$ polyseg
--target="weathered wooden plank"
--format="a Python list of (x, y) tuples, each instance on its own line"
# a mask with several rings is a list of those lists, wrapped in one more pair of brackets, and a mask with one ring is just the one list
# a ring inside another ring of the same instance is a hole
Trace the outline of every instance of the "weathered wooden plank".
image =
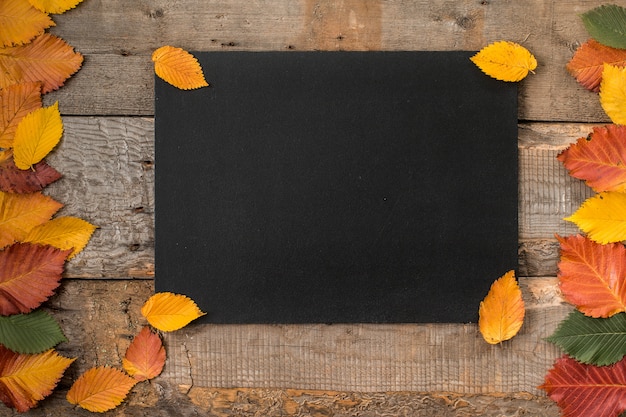
[(520, 83), (520, 120), (599, 122), (607, 119), (598, 103), (597, 95), (583, 91), (563, 68), (577, 47), (589, 37), (577, 15), (605, 2), (597, 0), (557, 1), (530, 0), (521, 2), (422, 0), (409, 2), (400, 0), (372, 0), (365, 3), (360, 0), (313, 0), (252, 2), (245, 0), (226, 0), (174, 2), (163, 0), (149, 2), (116, 0), (83, 2), (78, 8), (54, 18), (58, 26), (52, 30), (87, 56), (83, 68), (65, 87), (46, 98), (47, 102), (58, 100), (65, 114), (153, 115), (153, 78), (150, 53), (159, 46), (170, 44), (193, 50), (219, 51), (232, 49), (257, 51), (271, 50), (478, 50), (489, 42), (505, 39), (522, 43), (536, 55), (539, 63), (536, 73)]

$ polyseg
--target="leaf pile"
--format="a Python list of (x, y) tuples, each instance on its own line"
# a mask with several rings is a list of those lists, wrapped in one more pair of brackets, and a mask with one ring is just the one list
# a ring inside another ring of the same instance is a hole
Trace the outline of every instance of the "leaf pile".
[(542, 388), (561, 407), (564, 416), (617, 416), (626, 410), (626, 250), (623, 243), (626, 239), (626, 105), (626, 9), (615, 5), (604, 5), (596, 8), (582, 15), (583, 23), (593, 38), (581, 46), (567, 65), (567, 69), (578, 82), (590, 91), (599, 92), (600, 103), (613, 124), (594, 128), (588, 136), (580, 138), (556, 156), (572, 177), (585, 181), (597, 194), (587, 199), (575, 213), (565, 219), (576, 224), (586, 235), (557, 236), (562, 254), (558, 266), (559, 285), (564, 299), (577, 307), (557, 328), (547, 340), (561, 347), (564, 354), (547, 374)]

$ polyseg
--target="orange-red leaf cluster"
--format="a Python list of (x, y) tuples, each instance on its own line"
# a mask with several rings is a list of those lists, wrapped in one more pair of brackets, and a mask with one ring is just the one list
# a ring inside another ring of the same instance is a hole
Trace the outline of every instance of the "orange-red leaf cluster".
[(578, 82), (587, 89), (594, 92), (599, 92), (604, 65), (606, 63), (620, 67), (626, 66), (626, 49), (613, 48), (602, 44), (593, 39), (590, 39), (578, 48), (571, 60), (567, 63), (566, 68), (571, 75), (575, 77)]

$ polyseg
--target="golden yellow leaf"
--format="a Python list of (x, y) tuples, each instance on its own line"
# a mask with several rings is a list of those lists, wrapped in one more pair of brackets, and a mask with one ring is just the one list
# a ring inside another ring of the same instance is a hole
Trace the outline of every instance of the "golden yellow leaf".
[(7, 87), (0, 91), (0, 148), (8, 148), (12, 147), (16, 128), (22, 118), (32, 111), (42, 107), (41, 92), (41, 84), (38, 82), (28, 82), (30, 83), (15, 84)]
[(49, 395), (57, 384), (64, 372), (75, 359), (71, 359), (60, 356), (53, 349), (39, 354), (17, 354), (0, 345), (0, 391), (2, 400), (7, 406), (16, 408), (19, 412), (24, 412), (35, 406), (37, 402)]
[(608, 64), (604, 64), (602, 79), (600, 86), (600, 102), (602, 107), (613, 123), (621, 125), (626, 125), (626, 69)]
[(15, 165), (21, 170), (29, 169), (34, 165), (41, 161), (59, 142), (63, 134), (63, 124), (58, 107), (58, 101), (51, 106), (35, 110), (24, 117), (17, 126), (13, 145)]
[(37, 36), (42, 34), (45, 29), (55, 25), (52, 19), (46, 14), (36, 9), (26, 0), (4, 0), (0, 2), (0, 42), (0, 46), (4, 46), (21, 45), (27, 43)]
[(209, 86), (204, 77), (202, 69), (196, 58), (191, 54), (183, 49), (170, 46), (163, 46), (154, 51), (152, 55), (152, 59), (154, 63), (155, 73), (161, 78), (172, 85), (180, 89), (186, 90)]
[(141, 310), (142, 314), (152, 326), (161, 331), (174, 331), (182, 328), (197, 318), (206, 315), (197, 306), (194, 301), (186, 296), (166, 292), (155, 294), (146, 301)]
[(32, 6), (41, 11), (45, 13), (56, 14), (60, 14), (75, 7), (84, 0), (28, 0)]
[(586, 200), (574, 214), (564, 219), (574, 223), (593, 240), (600, 244), (604, 244), (623, 241), (626, 240), (626, 193), (616, 192), (603, 192)]
[(49, 245), (62, 250), (74, 249), (67, 258), (69, 260), (84, 249), (96, 227), (88, 222), (76, 217), (59, 217), (49, 221), (33, 228), (28, 235), (22, 242), (27, 243), (35, 243), (45, 245)]
[(504, 81), (513, 82), (519, 81), (524, 78), (537, 67), (537, 62), (535, 58), (527, 49), (516, 43), (507, 41), (499, 41), (491, 44), (483, 48), (476, 54), (470, 58), (483, 72), (493, 78)]
[(521, 291), (514, 275), (514, 271), (509, 271), (504, 275), (493, 283), (485, 299), (480, 303), (479, 314), (479, 329), (485, 341), (491, 344), (496, 344), (514, 337), (520, 329), (523, 323), (525, 313), (525, 309)]
[(117, 369), (108, 367), (98, 367), (89, 369), (77, 379), (68, 392), (66, 398), (71, 404), (77, 405), (91, 412), (104, 412), (112, 409), (118, 406), (126, 397), (135, 384), (139, 382)]
[(27, 194), (23, 194), (5, 193), (0, 191), (0, 249), (17, 241), (22, 241), (30, 232), (35, 227), (49, 220), (63, 205), (49, 197), (38, 192)]

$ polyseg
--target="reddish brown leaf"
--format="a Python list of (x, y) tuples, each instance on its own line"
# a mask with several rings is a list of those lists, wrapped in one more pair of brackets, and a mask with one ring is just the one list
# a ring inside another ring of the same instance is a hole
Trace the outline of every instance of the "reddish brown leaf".
[(614, 48), (601, 44), (594, 39), (590, 39), (579, 47), (572, 58), (566, 66), (569, 73), (582, 85), (589, 90), (595, 92), (599, 91), (603, 71), (604, 63), (607, 63), (616, 66), (622, 67), (626, 66), (626, 50)]
[(626, 250), (621, 243), (602, 245), (580, 235), (564, 237), (557, 236), (561, 246), (561, 260), (558, 265), (558, 276), (562, 293), (565, 299), (576, 306), (583, 313), (592, 317), (609, 317), (619, 312), (626, 311)]
[(151, 331), (149, 326), (145, 326), (135, 338), (127, 350), (123, 362), (123, 367), (129, 375), (140, 381), (154, 378), (160, 374), (164, 366), (166, 358), (166, 353), (160, 337)]
[(626, 126), (613, 124), (600, 127), (594, 127), (592, 133), (587, 137), (580, 137), (575, 143), (560, 153), (556, 158), (563, 163), (573, 177), (583, 180), (597, 192), (610, 191), (626, 192)]
[(14, 47), (0, 48), (0, 88), (4, 88), (10, 85), (18, 83), (42, 81), (42, 93), (44, 94), (57, 89), (63, 85), (66, 79), (78, 70), (82, 64), (83, 59), (82, 55), (74, 51), (72, 47), (59, 38), (45, 32), (27, 45)]
[(28, 170), (21, 170), (16, 167), (12, 158), (0, 162), (0, 191), (11, 193), (31, 193), (40, 191), (48, 185), (62, 177), (61, 174), (44, 161), (38, 163)]
[(62, 251), (53, 247), (30, 244), (14, 244), (0, 252), (0, 315), (9, 315), (21, 313), (27, 313), (38, 307), (51, 296), (60, 284), (61, 276), (66, 258), (71, 250)]
[(7, 87), (0, 91), (0, 148), (8, 148), (12, 147), (14, 135), (18, 124), (24, 116), (32, 111), (42, 107), (41, 92), (41, 82), (31, 82), (29, 83), (15, 84)]
[(556, 361), (555, 366), (547, 373), (544, 384), (539, 387), (546, 391), (549, 397), (557, 403), (563, 412), (563, 417), (616, 417), (622, 412), (626, 410), (626, 358), (610, 366), (601, 367), (583, 364), (565, 355)]

